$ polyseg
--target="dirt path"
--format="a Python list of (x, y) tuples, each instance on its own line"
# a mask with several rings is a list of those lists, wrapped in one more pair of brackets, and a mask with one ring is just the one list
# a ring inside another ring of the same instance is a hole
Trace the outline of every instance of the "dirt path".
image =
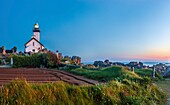
[(156, 82), (157, 85), (167, 93), (169, 98), (168, 101), (168, 105), (170, 105), (170, 79), (165, 80), (167, 81), (162, 81)]
[(63, 81), (71, 84), (80, 85), (92, 85), (100, 83), (97, 81), (92, 80), (84, 78), (84, 77), (74, 75), (63, 71), (55, 70), (42, 69), (34, 68), (0, 68), (0, 86), (1, 86), (8, 83), (12, 80), (16, 79), (17, 78), (26, 79), (28, 82), (33, 83), (47, 83), (52, 82)]

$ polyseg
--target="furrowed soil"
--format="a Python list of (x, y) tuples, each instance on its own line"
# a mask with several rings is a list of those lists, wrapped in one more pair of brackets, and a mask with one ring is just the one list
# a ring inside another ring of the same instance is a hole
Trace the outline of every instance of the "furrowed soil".
[(97, 81), (92, 80), (84, 78), (84, 77), (74, 75), (63, 71), (55, 70), (44, 69), (34, 68), (0, 68), (0, 86), (10, 83), (10, 81), (17, 79), (22, 79), (26, 80), (31, 83), (48, 83), (62, 81), (66, 82), (70, 84), (79, 85), (92, 85), (100, 83)]

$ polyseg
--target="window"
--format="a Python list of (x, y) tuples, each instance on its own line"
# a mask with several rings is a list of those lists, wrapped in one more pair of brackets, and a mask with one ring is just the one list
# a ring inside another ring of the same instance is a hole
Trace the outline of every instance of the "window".
[(33, 41), (33, 45), (34, 47), (34, 43)]
[(35, 52), (35, 49), (31, 50), (34, 52)]

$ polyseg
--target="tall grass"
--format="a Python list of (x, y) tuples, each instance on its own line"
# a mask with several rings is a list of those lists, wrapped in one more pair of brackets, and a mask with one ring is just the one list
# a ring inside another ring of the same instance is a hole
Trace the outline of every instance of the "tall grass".
[(26, 82), (28, 81), (20, 80), (16, 80), (5, 86), (1, 88), (0, 95), (0, 104), (3, 105), (162, 105), (166, 104), (166, 100), (167, 98), (165, 93), (163, 92), (157, 87), (151, 83), (148, 82), (147, 84), (141, 85), (139, 83), (125, 79), (123, 79), (122, 82), (114, 81), (110, 81), (109, 83), (101, 85), (89, 86), (76, 86), (72, 85), (62, 82), (43, 84), (31, 84)]

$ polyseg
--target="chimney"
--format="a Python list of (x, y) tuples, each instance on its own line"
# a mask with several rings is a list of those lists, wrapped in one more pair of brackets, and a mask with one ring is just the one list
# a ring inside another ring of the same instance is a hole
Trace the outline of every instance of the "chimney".
[(2, 46), (2, 54), (5, 55), (6, 53), (6, 51), (4, 46)]

